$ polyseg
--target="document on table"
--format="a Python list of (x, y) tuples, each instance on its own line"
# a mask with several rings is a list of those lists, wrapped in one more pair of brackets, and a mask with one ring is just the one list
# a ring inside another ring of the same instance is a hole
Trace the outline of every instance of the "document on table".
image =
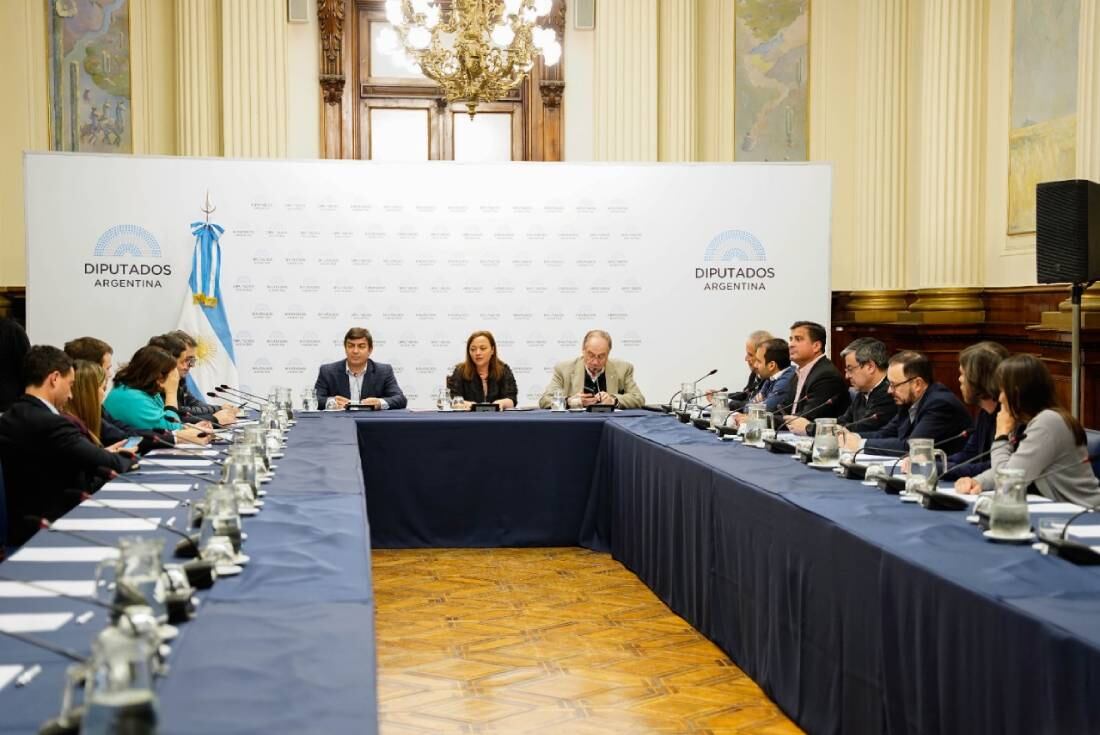
[(167, 510), (179, 507), (180, 503), (174, 500), (160, 499), (102, 499), (98, 497), (80, 504), (85, 507), (98, 507), (105, 506), (110, 508), (134, 510)]
[(23, 671), (23, 667), (19, 665), (0, 665), (0, 690), (2, 690), (9, 684)]
[(100, 491), (149, 493), (153, 490), (166, 493), (185, 493), (189, 492), (194, 488), (194, 484), (166, 483), (142, 483), (143, 486), (123, 481), (114, 481), (103, 486)]
[(143, 468), (151, 467), (155, 468), (164, 467), (196, 468), (201, 467), (209, 467), (213, 466), (213, 462), (202, 458), (188, 459), (159, 459), (150, 460), (141, 464)]
[(17, 633), (25, 633), (48, 632), (56, 631), (74, 617), (73, 613), (34, 613), (32, 614), (0, 614), (0, 630)]
[(20, 562), (45, 562), (49, 563), (64, 562), (74, 562), (97, 563), (103, 560), (117, 558), (120, 551), (114, 547), (85, 546), (75, 547), (23, 547), (8, 558), (7, 563)]
[(1045, 498), (1040, 501), (1036, 501), (1029, 498), (1028, 503), (1028, 509), (1031, 514), (1070, 514), (1077, 513), (1085, 509), (1073, 503), (1063, 502), (1051, 502)]
[(95, 580), (30, 580), (30, 584), (26, 584), (16, 581), (0, 581), (0, 598), (56, 597), (58, 593), (80, 597), (95, 597)]
[(148, 517), (143, 519), (131, 518), (97, 518), (93, 519), (61, 518), (51, 524), (56, 529), (66, 531), (147, 531), (154, 530), (161, 521), (159, 517)]
[(148, 452), (146, 456), (157, 457), (217, 457), (222, 453), (221, 450), (213, 449), (156, 449)]

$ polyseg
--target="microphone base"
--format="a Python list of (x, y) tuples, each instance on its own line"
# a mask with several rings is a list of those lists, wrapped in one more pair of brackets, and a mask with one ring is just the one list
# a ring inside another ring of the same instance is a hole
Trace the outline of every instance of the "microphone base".
[(678, 420), (682, 423), (689, 423), (691, 419), (691, 415), (690, 412), (682, 411), (677, 410), (675, 414)]
[(83, 706), (77, 706), (72, 709), (68, 718), (63, 720), (59, 717), (48, 720), (39, 727), (38, 731), (38, 735), (77, 735), (79, 734), (83, 713)]
[(594, 404), (586, 407), (586, 411), (590, 413), (613, 413), (615, 409), (614, 405), (604, 404)]
[(898, 495), (905, 490), (905, 477), (892, 477), (886, 477), (878, 478), (878, 484), (879, 488), (889, 495)]
[(763, 439), (763, 442), (768, 451), (777, 454), (794, 454), (798, 448), (794, 445), (785, 441), (777, 439)]
[(810, 464), (812, 461), (812, 450), (807, 451), (801, 450), (796, 447), (796, 453), (798, 457), (798, 461), (804, 464)]
[(473, 412), (500, 412), (500, 405), (493, 403), (473, 403), (470, 410)]
[(865, 465), (853, 462), (842, 461), (840, 461), (841, 472), (839, 473), (842, 478), (849, 479), (857, 479), (862, 480), (866, 478), (866, 474), (868, 467)]
[(709, 418), (696, 418), (691, 420), (691, 423), (696, 429), (709, 431), (711, 427)]
[(187, 576), (189, 584), (195, 589), (208, 589), (212, 587), (217, 578), (214, 562), (202, 560), (196, 560), (184, 564), (183, 568)]
[(952, 494), (937, 492), (927, 492), (917, 491), (920, 495), (920, 503), (923, 508), (936, 511), (959, 511), (968, 509), (969, 505), (964, 499)]
[(181, 558), (194, 559), (198, 557), (198, 544), (199, 540), (198, 535), (190, 535), (188, 539), (181, 539), (175, 546), (173, 554), (177, 558)]
[(1090, 547), (1068, 539), (1064, 539), (1059, 536), (1050, 536), (1040, 535), (1040, 541), (1045, 548), (1044, 553), (1051, 556), (1056, 556), (1076, 565), (1085, 566), (1095, 566), (1100, 565), (1100, 555)]

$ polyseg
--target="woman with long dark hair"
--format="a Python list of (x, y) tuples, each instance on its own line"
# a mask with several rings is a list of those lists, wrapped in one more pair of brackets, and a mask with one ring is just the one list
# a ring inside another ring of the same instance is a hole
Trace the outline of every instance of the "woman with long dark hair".
[(1085, 432), (1080, 423), (1058, 403), (1052, 377), (1046, 366), (1033, 355), (1016, 355), (1002, 361), (996, 370), (1000, 407), (997, 417), (990, 469), (974, 477), (963, 477), (956, 482), (957, 491), (971, 494), (994, 488), (996, 471), (1000, 468), (1024, 469), (1026, 483), (1033, 484), (1041, 494), (1053, 500), (1089, 505), (1100, 502), (1100, 486), (1088, 460)]
[(163, 349), (147, 345), (136, 352), (128, 364), (115, 375), (115, 384), (103, 405), (110, 415), (127, 425), (139, 430), (165, 429), (174, 431), (182, 427), (177, 406), (177, 391), (179, 379), (175, 358)]
[(457, 364), (447, 380), (447, 385), (452, 394), (464, 398), (467, 403), (495, 403), (502, 409), (515, 407), (518, 396), (518, 391), (515, 379), (510, 367), (498, 358), (495, 339), (489, 331), (482, 330), (473, 332), (466, 342), (466, 356), (464, 362)]

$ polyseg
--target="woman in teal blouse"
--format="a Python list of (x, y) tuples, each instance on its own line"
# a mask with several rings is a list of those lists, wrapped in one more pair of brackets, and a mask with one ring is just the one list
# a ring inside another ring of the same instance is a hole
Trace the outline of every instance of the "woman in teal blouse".
[(182, 427), (176, 401), (179, 381), (175, 358), (162, 349), (146, 345), (138, 350), (128, 364), (117, 373), (114, 380), (115, 384), (104, 403), (105, 410), (118, 421), (139, 430), (161, 429), (174, 431)]

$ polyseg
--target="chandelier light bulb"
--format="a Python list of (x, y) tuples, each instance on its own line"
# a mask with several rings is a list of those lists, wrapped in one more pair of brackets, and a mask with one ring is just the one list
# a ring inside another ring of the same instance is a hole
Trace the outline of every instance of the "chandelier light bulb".
[(562, 52), (562, 48), (560, 44), (557, 40), (554, 40), (542, 51), (544, 64), (547, 66), (552, 66), (558, 63), (561, 57)]
[(552, 5), (552, 0), (535, 0), (534, 5), (535, 14), (540, 17), (546, 16), (550, 12)]
[(492, 28), (490, 36), (494, 45), (500, 48), (505, 48), (511, 45), (515, 37), (515, 33), (511, 27), (505, 24), (500, 24)]
[(538, 16), (533, 8), (525, 7), (520, 14), (521, 19), (528, 24), (533, 24), (536, 20)]
[(411, 3), (414, 13), (425, 14), (429, 11), (431, 4), (430, 0), (411, 0)]
[(523, 0), (504, 0), (504, 12), (508, 15), (516, 15), (519, 11), (522, 1)]
[(385, 6), (385, 10), (387, 21), (396, 26), (404, 23), (404, 17), (400, 0), (387, 0)]
[(425, 26), (429, 29), (435, 28), (440, 19), (440, 10), (439, 6), (432, 4), (425, 14)]
[(421, 26), (414, 26), (408, 31), (407, 40), (410, 46), (417, 50), (422, 50), (427, 48), (431, 42), (431, 34), (428, 29)]
[(556, 34), (554, 30), (550, 28), (536, 27), (532, 32), (532, 41), (534, 46), (540, 50), (544, 50), (550, 44), (556, 40)]

